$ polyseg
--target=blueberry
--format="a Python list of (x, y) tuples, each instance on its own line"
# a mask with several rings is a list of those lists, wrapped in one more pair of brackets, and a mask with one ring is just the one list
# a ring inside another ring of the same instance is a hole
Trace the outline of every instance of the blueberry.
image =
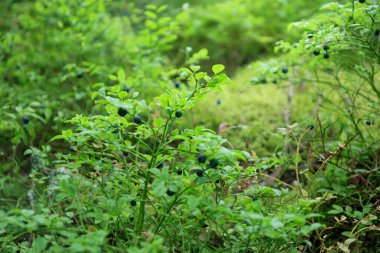
[(365, 0), (359, 0), (360, 3), (365, 3), (367, 1)]
[(137, 204), (136, 200), (131, 200), (130, 203), (132, 207), (136, 206)]
[(283, 74), (287, 74), (288, 73), (288, 69), (289, 68), (286, 67), (282, 68), (282, 72)]
[(272, 82), (273, 84), (277, 84), (277, 79), (273, 79)]
[(134, 119), (134, 123), (138, 124), (142, 123), (140, 122), (142, 121), (140, 116), (135, 116)]
[(27, 116), (23, 116), (22, 119), (25, 124), (28, 124), (29, 122), (29, 118)]
[(182, 175), (183, 173), (183, 171), (181, 170), (177, 170), (177, 175)]
[(309, 32), (311, 33), (308, 33), (307, 37), (311, 39), (312, 37), (313, 39), (313, 32)]
[(379, 36), (380, 34), (380, 30), (378, 29), (376, 30), (375, 30), (374, 34), (375, 36)]
[(125, 87), (121, 90), (124, 91), (129, 92), (131, 90), (127, 87)]
[(174, 82), (175, 87), (178, 88), (180, 87), (180, 83), (176, 81), (177, 82)]
[(77, 75), (77, 78), (82, 78), (83, 77), (83, 73), (82, 72), (78, 72), (80, 73), (77, 73), (76, 77)]
[(366, 120), (365, 123), (365, 124), (369, 126), (373, 124), (374, 123), (370, 120)]
[(117, 112), (119, 116), (123, 117), (126, 116), (127, 112), (128, 111), (124, 108), (120, 107)]
[(134, 221), (134, 217), (132, 215), (130, 218), (131, 223), (132, 222)]
[(209, 163), (210, 167), (213, 168), (217, 168), (218, 164), (218, 163), (215, 159), (211, 159)]
[(175, 115), (178, 119), (179, 118), (182, 116), (182, 112), (179, 110), (178, 109), (175, 113)]
[(172, 196), (176, 193), (174, 192), (169, 189), (166, 191), (166, 193), (168, 196)]
[(328, 44), (325, 44), (323, 47), (324, 50), (326, 51), (330, 49)]
[(199, 163), (205, 163), (207, 159), (207, 157), (205, 155), (201, 154), (197, 156), (199, 157), (197, 158)]
[(129, 154), (127, 151), (123, 151), (123, 154), (126, 158)]
[(320, 51), (318, 50), (314, 50), (313, 53), (316, 57), (317, 56), (320, 54)]
[(198, 169), (194, 171), (197, 173), (195, 174), (199, 177), (202, 177), (204, 173), (202, 169)]
[(323, 57), (326, 59), (328, 59), (330, 57), (329, 53), (324, 53)]
[(215, 184), (219, 184), (220, 183), (220, 179), (217, 179), (215, 182)]
[(70, 146), (69, 149), (70, 152), (75, 152), (75, 150), (74, 146)]
[(258, 199), (258, 197), (254, 195), (255, 196), (251, 196), (252, 201), (257, 201)]
[(314, 125), (309, 125), (308, 128), (309, 130), (313, 130), (314, 129)]
[(220, 105), (222, 101), (220, 100), (222, 99), (217, 99), (217, 105)]

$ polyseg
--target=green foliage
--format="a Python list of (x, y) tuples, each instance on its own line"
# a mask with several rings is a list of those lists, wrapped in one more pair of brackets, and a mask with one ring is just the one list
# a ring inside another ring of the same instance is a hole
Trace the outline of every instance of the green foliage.
[[(372, 252), (379, 247), (379, 135), (378, 126), (380, 99), (379, 86), (379, 0), (365, 1), (266, 1), (225, 0), (221, 1), (164, 1), (147, 1), (93, 0), (21, 1), (3, 0), (0, 6), (0, 75), (0, 252), (356, 252)], [(232, 81), (225, 74), (258, 57), (263, 58), (236, 72)], [(316, 6), (327, 2), (316, 12)]]

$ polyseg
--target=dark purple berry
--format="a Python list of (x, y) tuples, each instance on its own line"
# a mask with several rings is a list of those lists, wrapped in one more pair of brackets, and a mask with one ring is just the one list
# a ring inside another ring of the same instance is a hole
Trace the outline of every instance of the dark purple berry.
[(131, 90), (127, 87), (126, 87), (122, 89), (122, 91), (129, 92)]
[(174, 192), (169, 189), (166, 191), (166, 193), (168, 196), (172, 196), (176, 193)]
[(125, 108), (120, 107), (117, 112), (119, 116), (123, 117), (127, 115), (128, 112), (127, 111)]
[(202, 177), (204, 173), (202, 169), (198, 169), (194, 171), (197, 173), (195, 174), (199, 177)]
[(366, 119), (365, 124), (369, 126), (372, 125), (373, 125), (373, 121), (369, 120), (367, 120)]
[(22, 119), (25, 124), (28, 124), (29, 122), (29, 118), (27, 116), (23, 116)]
[(326, 51), (330, 49), (328, 44), (325, 44), (323, 47), (324, 50)]
[(70, 146), (69, 149), (70, 152), (75, 152), (75, 150), (74, 146)]
[(177, 170), (177, 175), (182, 175), (183, 173), (183, 171), (181, 170)]
[(215, 159), (211, 159), (209, 163), (209, 166), (212, 168), (217, 168), (218, 164), (218, 163)]
[(282, 68), (282, 72), (283, 74), (287, 74), (288, 73), (288, 69), (289, 68), (286, 67)]
[(82, 78), (83, 77), (83, 73), (82, 72), (78, 72), (80, 73), (77, 73), (76, 77), (77, 75), (77, 78)]
[(175, 87), (178, 88), (180, 87), (180, 83), (176, 81), (177, 82), (174, 82)]
[(129, 154), (127, 151), (123, 151), (123, 154), (126, 158)]
[(140, 116), (135, 116), (134, 119), (134, 123), (138, 124), (142, 123), (140, 122), (142, 121)]
[(179, 118), (182, 116), (182, 112), (179, 110), (178, 109), (175, 113), (175, 115), (178, 119)]
[(220, 105), (222, 101), (220, 100), (222, 99), (217, 99), (217, 105)]
[(313, 53), (316, 57), (317, 56), (320, 54), (320, 51), (318, 50), (314, 50)]
[(201, 154), (197, 156), (199, 157), (197, 158), (199, 163), (205, 163), (207, 159), (207, 157), (205, 155)]
[(365, 0), (359, 0), (360, 3), (365, 3), (367, 1)]
[(323, 54), (324, 59), (328, 59), (330, 57), (329, 53), (324, 53), (324, 56)]
[(131, 200), (131, 202), (130, 203), (132, 207), (136, 206), (137, 204), (136, 200)]

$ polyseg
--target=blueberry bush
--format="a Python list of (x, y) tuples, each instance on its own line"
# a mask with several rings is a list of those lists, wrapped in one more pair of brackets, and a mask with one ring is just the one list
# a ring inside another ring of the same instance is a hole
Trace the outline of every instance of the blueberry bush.
[(0, 81), (0, 252), (346, 252), (378, 252), (380, 223), (379, 122), (380, 7), (378, 0), (305, 1), (265, 0), (184, 1), (58, 0), (3, 0), (0, 6)]

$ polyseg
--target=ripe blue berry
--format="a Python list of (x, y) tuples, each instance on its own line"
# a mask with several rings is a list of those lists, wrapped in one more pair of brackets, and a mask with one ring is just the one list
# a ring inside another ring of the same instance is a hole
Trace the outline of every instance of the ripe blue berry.
[(120, 107), (117, 112), (119, 116), (123, 117), (126, 116), (127, 112), (128, 111), (124, 108)]
[(22, 119), (25, 124), (28, 124), (29, 122), (29, 118), (27, 116), (23, 116)]
[(366, 119), (365, 124), (369, 126), (372, 125), (373, 125), (373, 121), (369, 120), (367, 120)]
[(127, 87), (125, 87), (121, 90), (124, 91), (129, 92), (131, 90)]
[(314, 50), (313, 53), (316, 57), (317, 56), (320, 54), (320, 51), (318, 50)]
[(178, 109), (175, 113), (175, 115), (178, 119), (179, 118), (182, 116), (182, 112), (179, 110)]
[(70, 146), (69, 149), (70, 152), (75, 152), (75, 150), (74, 146)]
[(166, 191), (166, 193), (168, 196), (172, 196), (176, 193), (174, 192), (169, 189)]
[(201, 154), (197, 156), (199, 157), (197, 158), (199, 163), (205, 163), (207, 159), (207, 157), (205, 155)]
[(136, 206), (137, 204), (136, 200), (131, 200), (131, 202), (130, 203), (132, 207)]
[(138, 124), (142, 123), (140, 122), (142, 121), (140, 116), (135, 116), (134, 119), (134, 123)]
[(221, 103), (221, 99), (217, 99), (217, 105), (220, 105)]
[(202, 177), (204, 173), (202, 169), (198, 169), (194, 171), (197, 173), (195, 174), (199, 177)]
[(123, 151), (123, 154), (126, 158), (129, 154), (127, 151)]
[(323, 47), (324, 50), (326, 51), (330, 49), (328, 44), (325, 44)]
[(324, 53), (323, 57), (326, 59), (328, 59), (330, 57), (329, 53)]
[(177, 173), (177, 175), (182, 175), (183, 173), (183, 171), (182, 170), (178, 170)]
[(257, 201), (258, 199), (258, 197), (254, 195), (255, 196), (251, 196), (251, 198), (253, 201)]
[(288, 69), (289, 68), (286, 67), (282, 68), (282, 72), (283, 74), (287, 74), (288, 73)]
[(218, 163), (215, 159), (211, 159), (209, 163), (209, 166), (212, 168), (217, 168), (218, 164)]
[(359, 0), (360, 3), (365, 3), (367, 1), (365, 0)]
[(180, 87), (180, 83), (176, 81), (177, 82), (174, 82), (175, 87), (178, 88)]
[(83, 77), (83, 73), (82, 72), (78, 72), (80, 73), (77, 73), (76, 77), (77, 75), (77, 78), (82, 78)]

